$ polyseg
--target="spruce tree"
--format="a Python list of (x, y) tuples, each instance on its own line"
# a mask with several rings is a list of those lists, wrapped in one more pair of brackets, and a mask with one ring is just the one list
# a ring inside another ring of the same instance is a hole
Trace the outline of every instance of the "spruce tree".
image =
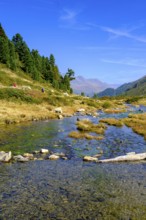
[(33, 77), (32, 75), (33, 79), (34, 79), (39, 81), (41, 77), (41, 61), (42, 63), (41, 57), (38, 52), (38, 51), (33, 49), (31, 52), (32, 57), (33, 61), (33, 67), (34, 65), (33, 73)]
[(4, 38), (2, 39), (7, 39), (8, 41), (8, 38), (0, 22), (0, 37)]
[(2, 37), (0, 37), (0, 62), (7, 65), (7, 67), (10, 67), (10, 58), (9, 49), (8, 40)]
[(14, 44), (10, 41), (9, 42), (9, 53), (10, 55), (9, 59), (10, 65), (10, 69), (15, 70), (16, 70), (17, 66), (17, 56), (16, 55), (15, 48)]
[(10, 68), (10, 61), (9, 46), (9, 42), (8, 37), (7, 37), (3, 28), (1, 24), (0, 25), (0, 62), (6, 64), (8, 68), (9, 66)]

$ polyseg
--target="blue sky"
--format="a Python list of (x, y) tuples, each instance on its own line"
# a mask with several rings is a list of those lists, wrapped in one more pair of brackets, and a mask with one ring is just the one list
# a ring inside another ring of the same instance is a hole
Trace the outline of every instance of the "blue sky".
[(133, 81), (145, 75), (146, 75), (146, 0), (28, 0), (0, 0), (0, 21), (10, 39), (17, 33), (21, 34), (29, 47), (32, 49), (38, 49), (41, 55), (48, 56), (53, 53), (61, 73), (64, 74), (68, 68), (72, 68), (75, 72), (75, 75), (81, 75), (87, 78), (97, 78), (104, 82), (115, 84), (120, 84)]

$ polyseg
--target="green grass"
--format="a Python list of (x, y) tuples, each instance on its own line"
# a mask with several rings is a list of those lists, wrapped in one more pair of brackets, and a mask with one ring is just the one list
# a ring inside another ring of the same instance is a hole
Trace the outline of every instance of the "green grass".
[(0, 90), (0, 98), (1, 100), (5, 99), (9, 101), (19, 102), (21, 101), (29, 103), (34, 103), (38, 104), (42, 101), (38, 99), (32, 97), (24, 91), (22, 90), (11, 88), (3, 88), (1, 89)]

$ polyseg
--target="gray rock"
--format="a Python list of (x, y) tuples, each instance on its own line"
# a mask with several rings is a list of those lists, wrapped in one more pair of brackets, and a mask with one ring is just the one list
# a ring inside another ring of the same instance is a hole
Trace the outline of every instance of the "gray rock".
[(57, 119), (63, 119), (63, 116), (61, 115), (56, 116), (59, 118)]
[(41, 148), (40, 153), (44, 154), (49, 153), (49, 150), (47, 149), (42, 149)]
[(34, 151), (33, 154), (39, 154), (41, 152), (39, 151)]
[(55, 108), (54, 112), (55, 110), (55, 113), (59, 113), (62, 114), (63, 112), (61, 107), (57, 107), (59, 108)]
[(97, 162), (98, 160), (99, 159), (94, 157), (88, 156), (84, 156), (83, 161), (92, 162)]
[(1, 151), (0, 154), (0, 161), (3, 162), (9, 162), (11, 160), (12, 156), (12, 152), (11, 151), (7, 152)]
[(99, 154), (94, 155), (93, 157), (98, 158), (102, 156), (103, 155), (99, 153)]
[(24, 153), (23, 156), (24, 157), (31, 159), (33, 159), (34, 155), (33, 157), (33, 154), (28, 153)]
[(29, 161), (29, 159), (25, 157), (24, 157), (21, 155), (16, 155), (18, 156), (13, 156), (13, 159), (16, 161), (21, 162), (25, 162)]
[(49, 156), (48, 159), (53, 160), (58, 160), (60, 157), (54, 154), (53, 154)]
[(67, 160), (69, 158), (65, 157), (60, 157), (64, 160)]
[(58, 152), (56, 153), (52, 154), (58, 156), (62, 158), (63, 157), (65, 157), (65, 154), (63, 152), (59, 153)]
[(85, 109), (83, 108), (81, 108), (76, 111), (78, 112), (85, 112)]

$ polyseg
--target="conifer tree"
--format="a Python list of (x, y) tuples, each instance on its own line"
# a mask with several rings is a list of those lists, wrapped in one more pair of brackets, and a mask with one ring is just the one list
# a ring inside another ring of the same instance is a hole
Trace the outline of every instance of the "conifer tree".
[(2, 37), (4, 39), (8, 40), (8, 38), (0, 22), (0, 37)]
[(9, 40), (1, 24), (0, 25), (0, 62), (5, 64), (10, 68), (15, 71), (17, 68), (21, 68), (24, 72), (28, 73), (34, 80), (38, 80), (42, 79), (51, 83), (54, 88), (59, 89), (59, 88), (65, 91), (72, 92), (72, 90), (70, 87), (70, 81), (74, 79), (74, 72), (72, 69), (68, 69), (68, 70), (64, 77), (60, 74), (58, 67), (55, 62), (55, 58), (53, 54), (51, 54), (48, 59), (48, 57), (40, 56), (39, 52), (37, 50), (33, 50), (31, 51), (23, 39), (23, 38), (18, 32), (14, 37), (13, 35), (12, 41)]
[(0, 37), (0, 62), (7, 65), (7, 67), (10, 67), (10, 63), (9, 60), (10, 62), (9, 48), (8, 44), (8, 40), (3, 38), (4, 37)]
[(9, 42), (9, 50), (10, 58), (9, 56), (10, 69), (15, 70), (16, 70), (17, 66), (17, 58), (15, 50), (15, 48), (14, 44), (10, 41)]
[(9, 66), (10, 68), (10, 61), (9, 63), (10, 58), (9, 49), (9, 42), (8, 37), (7, 37), (3, 28), (1, 24), (0, 25), (0, 62), (6, 64), (8, 68)]
[(38, 52), (38, 51), (33, 49), (31, 52), (32, 57), (33, 61), (33, 69), (32, 78), (38, 81), (40, 80), (41, 76), (41, 64), (42, 60), (41, 62), (41, 57)]

